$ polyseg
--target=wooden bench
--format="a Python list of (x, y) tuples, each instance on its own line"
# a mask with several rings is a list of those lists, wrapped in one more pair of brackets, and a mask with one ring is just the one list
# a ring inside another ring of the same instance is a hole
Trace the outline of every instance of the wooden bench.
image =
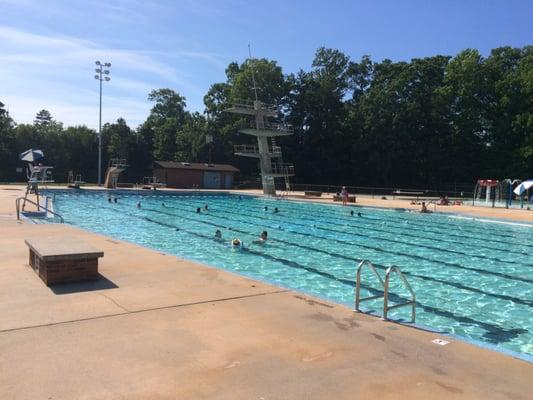
[(395, 197), (395, 196), (399, 195), (412, 196), (416, 196), (417, 202), (420, 196), (424, 194), (426, 192), (416, 191), (408, 191), (396, 190), (392, 192), (393, 198), (394, 201)]
[(306, 197), (320, 197), (322, 196), (322, 192), (318, 191), (305, 191), (304, 193)]
[[(356, 203), (356, 196), (354, 195), (350, 195), (352, 196), (348, 196), (347, 201), (349, 203)], [(338, 195), (334, 195), (333, 197), (333, 201), (336, 202), (341, 202), (342, 200), (342, 196)]]
[(47, 286), (59, 283), (79, 281), (94, 280), (98, 279), (98, 258), (104, 257), (104, 252), (94, 248), (79, 240), (68, 237), (54, 237), (52, 238), (38, 238), (25, 240), (26, 245), (29, 247), (29, 264), (35, 271)]

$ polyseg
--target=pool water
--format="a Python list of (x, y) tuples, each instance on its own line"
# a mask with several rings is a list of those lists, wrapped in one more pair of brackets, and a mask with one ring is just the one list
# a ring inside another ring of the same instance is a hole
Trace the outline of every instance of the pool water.
[[(108, 192), (94, 191), (59, 191), (53, 190), (55, 211), (62, 215), (67, 223), (92, 231), (135, 243), (157, 250), (321, 297), (354, 308), (354, 277), (357, 263), (363, 259), (371, 261), (383, 276), (386, 267), (396, 265), (402, 270), (417, 295), (417, 324), (444, 333), (457, 335), (530, 357), (533, 353), (533, 226), (457, 217), (452, 215), (423, 214), (381, 209), (359, 208), (222, 194), (183, 193), (179, 194), (152, 194), (122, 191), (113, 193), (119, 203), (107, 203)], [(380, 289), (379, 283), (367, 268), (363, 273), (362, 296), (375, 295)], [(409, 296), (398, 279), (393, 279), (390, 283), (393, 303)], [(389, 318), (401, 321), (410, 321), (410, 306), (390, 310)], [(364, 310), (381, 315), (382, 300), (361, 303)], [(231, 250), (230, 241), (234, 238), (242, 239), (246, 248), (242, 251)], [(268, 232), (268, 241), (263, 245), (253, 243), (264, 229)], [(222, 233), (222, 240), (215, 240), (214, 233), (218, 228)]]

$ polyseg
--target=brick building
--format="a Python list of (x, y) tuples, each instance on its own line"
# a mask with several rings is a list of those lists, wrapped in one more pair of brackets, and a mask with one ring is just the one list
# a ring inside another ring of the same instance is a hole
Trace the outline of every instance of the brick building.
[(165, 183), (167, 187), (176, 188), (191, 188), (196, 187), (208, 189), (229, 189), (233, 188), (234, 178), (234, 174), (240, 171), (233, 166), (224, 164), (211, 164), (182, 162), (162, 161), (154, 161), (153, 174), (159, 181)]

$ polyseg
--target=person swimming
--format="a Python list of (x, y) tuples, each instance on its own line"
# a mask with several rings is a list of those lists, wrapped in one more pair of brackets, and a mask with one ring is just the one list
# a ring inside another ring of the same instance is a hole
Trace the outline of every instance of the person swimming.
[(268, 238), (268, 233), (265, 229), (264, 231), (262, 231), (258, 239), (252, 242), (255, 244), (259, 244), (261, 245), (265, 244)]
[(357, 213), (358, 217), (362, 217), (362, 213), (360, 212)]
[(265, 206), (264, 209), (264, 211), (268, 211), (268, 206)]
[(222, 240), (222, 234), (220, 230), (218, 229), (217, 229), (214, 236), (215, 238), (215, 240)]
[(240, 239), (236, 238), (234, 238), (231, 243), (231, 245), (232, 249), (237, 250), (241, 250), (243, 247), (243, 243)]
[(116, 197), (114, 198), (113, 199), (114, 203), (118, 203), (118, 198)]
[(165, 203), (161, 203), (162, 208), (163, 207), (167, 207), (165, 205)]
[(141, 207), (141, 202), (138, 202), (136, 206), (136, 207), (140, 209)]
[(275, 207), (274, 212), (274, 213), (278, 213), (279, 211), (277, 207)]
[(352, 210), (351, 209), (350, 214), (353, 218), (354, 214), (354, 211)]
[(204, 209), (206, 211), (210, 210), (209, 209), (208, 204), (205, 204)]
[(202, 208), (198, 207), (197, 206), (196, 213), (201, 213), (201, 209)]
[(110, 197), (108, 197), (108, 203), (111, 203), (112, 202), (112, 198)]

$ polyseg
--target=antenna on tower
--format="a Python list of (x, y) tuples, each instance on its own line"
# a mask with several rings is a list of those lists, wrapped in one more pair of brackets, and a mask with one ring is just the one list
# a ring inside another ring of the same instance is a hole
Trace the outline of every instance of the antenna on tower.
[(256, 102), (258, 99), (257, 89), (256, 84), (254, 70), (254, 66), (251, 51), (251, 46), (252, 45), (248, 44), (249, 57), (250, 59), (252, 75), (253, 87), (255, 97)]

